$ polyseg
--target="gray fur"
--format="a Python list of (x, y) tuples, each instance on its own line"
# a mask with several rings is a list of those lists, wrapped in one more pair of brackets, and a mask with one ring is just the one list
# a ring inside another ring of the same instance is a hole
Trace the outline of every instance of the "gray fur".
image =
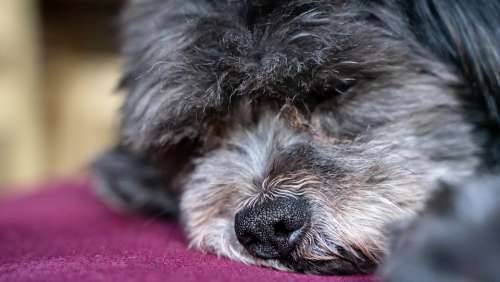
[[(164, 187), (155, 184), (155, 193), (144, 192), (140, 199), (171, 197), (178, 198), (181, 220), (193, 247), (247, 263), (310, 273), (342, 274), (372, 271), (388, 251), (388, 223), (411, 220), (421, 211), (431, 192), (442, 180), (458, 182), (473, 176), (481, 163), (485, 145), (478, 141), (477, 124), (468, 119), (461, 93), (469, 88), (460, 71), (433, 51), (413, 32), (403, 8), (394, 1), (335, 1), (331, 0), (255, 1), (223, 1), (137, 0), (130, 3), (124, 14), (124, 53), (128, 59), (122, 85), (128, 92), (122, 111), (122, 143), (127, 156), (142, 155), (144, 167), (157, 166), (159, 174), (167, 174)], [(308, 201), (312, 218), (311, 227), (300, 244), (286, 260), (264, 260), (251, 256), (237, 240), (234, 230), (234, 217), (238, 211), (269, 199), (282, 196), (303, 198)], [(186, 154), (174, 153), (180, 151), (189, 144)]]
[(389, 258), (380, 272), (388, 282), (410, 282), (424, 281), (435, 282), (476, 281), (498, 281), (500, 273), (498, 266), (500, 259), (500, 242), (498, 238), (500, 231), (500, 197), (498, 197), (500, 186), (500, 177), (482, 177), (465, 183), (461, 185), (442, 185), (432, 200), (428, 205), (428, 209), (416, 221), (404, 225), (394, 245)]

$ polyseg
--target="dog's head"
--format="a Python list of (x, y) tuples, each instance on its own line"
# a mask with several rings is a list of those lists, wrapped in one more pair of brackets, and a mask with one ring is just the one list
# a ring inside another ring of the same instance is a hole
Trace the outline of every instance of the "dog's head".
[[(143, 0), (132, 3), (125, 13), (125, 55), (129, 58), (123, 84), (129, 93), (123, 109), (123, 139), (132, 149), (148, 151), (161, 147), (173, 148), (186, 140), (200, 145), (196, 155), (192, 160), (193, 169), (185, 177), (180, 201), (182, 221), (193, 246), (245, 262), (312, 273), (349, 273), (370, 271), (386, 249), (385, 223), (412, 216), (420, 207), (426, 192), (425, 186), (451, 170), (458, 176), (467, 175), (474, 161), (455, 163), (453, 155), (472, 156), (475, 148), (469, 137), (470, 128), (463, 122), (458, 112), (459, 107), (447, 85), (455, 80), (441, 65), (411, 54), (412, 46), (387, 24), (383, 24), (376, 14), (366, 12), (366, 7), (341, 1), (228, 1)], [(444, 137), (460, 141), (441, 146)]]

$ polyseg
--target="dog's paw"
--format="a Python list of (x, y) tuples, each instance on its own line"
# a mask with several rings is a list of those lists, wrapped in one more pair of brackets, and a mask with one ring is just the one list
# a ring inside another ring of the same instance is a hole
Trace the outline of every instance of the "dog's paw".
[(172, 194), (167, 189), (167, 181), (154, 166), (149, 163), (148, 159), (142, 156), (138, 156), (121, 147), (117, 147), (99, 157), (92, 165), (92, 169), (94, 186), (98, 195), (111, 207), (120, 211), (137, 211), (154, 216), (163, 217), (174, 217), (177, 213), (177, 202)]
[(500, 281), (500, 177), (476, 179), (463, 185), (455, 186), (442, 185), (434, 196), (429, 202), (426, 211), (414, 222), (406, 226), (398, 228), (397, 233), (398, 240), (394, 241), (392, 253), (381, 271), (382, 276), (389, 282), (417, 282), (424, 281), (428, 282), (487, 281)]

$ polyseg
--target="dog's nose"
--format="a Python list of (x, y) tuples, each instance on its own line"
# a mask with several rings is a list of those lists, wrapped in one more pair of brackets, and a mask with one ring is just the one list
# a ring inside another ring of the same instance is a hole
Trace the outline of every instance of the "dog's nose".
[(302, 239), (310, 224), (310, 211), (306, 200), (301, 199), (287, 198), (277, 198), (238, 212), (235, 217), (235, 229), (238, 240), (251, 254), (257, 257), (265, 259), (285, 258), (292, 252)]

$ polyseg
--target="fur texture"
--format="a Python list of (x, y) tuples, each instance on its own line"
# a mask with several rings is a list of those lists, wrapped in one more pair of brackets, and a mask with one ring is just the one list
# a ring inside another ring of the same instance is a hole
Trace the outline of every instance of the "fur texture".
[(427, 209), (415, 222), (403, 224), (396, 229), (392, 253), (380, 272), (388, 282), (395, 281), (399, 282), (422, 281), (438, 282), (473, 281), (497, 281), (500, 274), (498, 267), (500, 242), (499, 238), (500, 230), (500, 199), (498, 195), (500, 187), (500, 178), (477, 178), (460, 186), (453, 186), (443, 185), (434, 196)]
[[(428, 197), (441, 181), (457, 183), (483, 172), (493, 173), (500, 153), (498, 108), (500, 59), (498, 26), (500, 9), (497, 2), (480, 1), (483, 5), (470, 4), (466, 1), (386, 1), (299, 0), (283, 1), (205, 0), (201, 1), (169, 0), (137, 0), (130, 3), (124, 13), (124, 53), (127, 59), (122, 86), (128, 93), (122, 110), (123, 118), (119, 161), (112, 152), (96, 163), (103, 191), (114, 191), (115, 199), (139, 197), (134, 207), (153, 206), (157, 210), (174, 211), (173, 203), (179, 203), (180, 217), (193, 247), (247, 263), (309, 273), (344, 274), (372, 271), (388, 251), (388, 224), (401, 221), (409, 222), (422, 210)], [(236, 238), (234, 220), (238, 212), (279, 197), (299, 198), (307, 202), (311, 216), (310, 227), (299, 245), (286, 258), (263, 259), (252, 256)], [(149, 171), (139, 167), (154, 168), (154, 173), (146, 177), (127, 174), (121, 184), (113, 176), (124, 167), (118, 163), (133, 159), (134, 172)], [(163, 179), (146, 189), (142, 187), (144, 178)]]

